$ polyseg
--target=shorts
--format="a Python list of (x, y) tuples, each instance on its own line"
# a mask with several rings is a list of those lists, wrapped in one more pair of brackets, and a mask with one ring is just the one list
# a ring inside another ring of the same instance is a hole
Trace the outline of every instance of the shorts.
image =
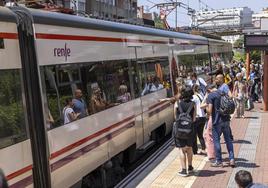
[(192, 147), (193, 145), (193, 138), (192, 137), (188, 139), (181, 139), (175, 138), (175, 143), (176, 147), (181, 148), (188, 146), (188, 147)]

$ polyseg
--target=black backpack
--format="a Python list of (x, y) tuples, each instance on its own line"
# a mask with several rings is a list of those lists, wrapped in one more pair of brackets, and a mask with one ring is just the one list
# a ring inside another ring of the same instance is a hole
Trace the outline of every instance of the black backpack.
[(193, 130), (193, 119), (190, 113), (193, 108), (195, 104), (196, 103), (192, 102), (186, 112), (183, 111), (180, 103), (178, 102), (179, 115), (177, 117), (173, 125), (173, 136), (178, 139), (187, 139), (191, 138), (191, 137)]
[(220, 106), (219, 110), (220, 114), (224, 116), (233, 114), (235, 110), (235, 104), (234, 100), (230, 97), (229, 98), (228, 94), (222, 92), (221, 94), (220, 92), (221, 97), (220, 102)]

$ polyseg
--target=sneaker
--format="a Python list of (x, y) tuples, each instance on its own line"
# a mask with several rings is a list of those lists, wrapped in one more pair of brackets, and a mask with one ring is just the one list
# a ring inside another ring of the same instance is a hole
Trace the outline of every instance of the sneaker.
[(183, 176), (181, 177), (186, 177), (187, 175), (186, 169), (182, 169), (179, 173), (178, 171), (178, 175)]
[(223, 164), (220, 162), (215, 162), (210, 165), (213, 167), (222, 167), (223, 169)]
[(231, 162), (229, 163), (232, 168), (236, 167), (235, 166), (235, 160), (233, 159), (229, 161)]
[(193, 166), (189, 165), (188, 168), (188, 174), (192, 174), (194, 171), (192, 170), (194, 170)]

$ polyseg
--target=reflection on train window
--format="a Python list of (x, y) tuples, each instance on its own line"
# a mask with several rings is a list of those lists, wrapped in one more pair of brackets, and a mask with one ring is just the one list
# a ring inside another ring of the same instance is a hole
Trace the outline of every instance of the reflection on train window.
[(170, 73), (169, 70), (169, 62), (167, 57), (159, 57), (155, 58), (149, 58), (143, 59), (142, 64), (143, 70), (142, 83), (143, 89), (141, 95), (143, 96), (150, 93), (157, 91), (158, 91), (164, 88), (167, 89), (168, 95), (171, 95)]
[(71, 83), (77, 83), (81, 82), (81, 78), (80, 69), (76, 67), (62, 67), (57, 70), (57, 80), (60, 86), (61, 85), (69, 85)]
[(178, 56), (179, 61), (179, 67), (178, 65), (179, 71), (179, 76), (186, 79), (190, 79), (190, 77), (191, 73), (195, 72), (199, 77), (201, 77), (206, 80), (210, 77), (206, 76), (206, 75), (210, 70), (209, 54), (196, 54), (194, 55), (184, 55)]
[[(133, 60), (121, 60), (86, 63), (83, 64), (61, 65), (41, 67), (43, 88), (46, 92), (46, 103), (45, 108), (47, 113), (50, 113), (54, 121), (52, 123), (49, 127), (54, 128), (61, 125), (65, 122), (70, 122), (79, 119), (88, 115), (94, 114), (107, 109), (129, 101), (139, 97), (143, 89), (147, 82), (142, 82), (148, 75), (152, 76), (155, 85), (157, 83), (160, 89), (165, 87), (171, 95), (171, 92), (168, 63), (168, 58), (153, 58), (135, 61)], [(83, 115), (77, 110), (76, 105), (69, 100), (71, 98), (75, 102), (86, 107), (87, 113), (82, 113)], [(80, 100), (83, 104), (73, 98), (75, 98), (77, 89), (81, 89), (82, 95)], [(66, 120), (66, 115), (70, 114), (71, 118)]]
[(0, 73), (0, 148), (6, 147), (13, 144), (20, 142), (27, 139), (25, 119), (22, 99), (21, 78), (21, 74), (19, 70), (1, 70)]

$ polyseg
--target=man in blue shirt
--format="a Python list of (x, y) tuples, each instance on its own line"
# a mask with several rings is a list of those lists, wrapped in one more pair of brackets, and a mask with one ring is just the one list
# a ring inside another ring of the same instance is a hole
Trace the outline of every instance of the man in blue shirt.
[(75, 113), (80, 113), (80, 116), (79, 114), (78, 118), (82, 118), (87, 116), (88, 114), (87, 106), (85, 102), (82, 98), (83, 95), (81, 90), (79, 89), (78, 88), (75, 92), (75, 99), (74, 97), (73, 102), (74, 105), (73, 109)]
[(253, 183), (253, 179), (251, 173), (249, 171), (243, 170), (238, 171), (235, 175), (235, 181), (237, 184), (239, 188), (268, 188), (268, 186), (260, 184), (257, 184)]
[(223, 134), (229, 155), (230, 162), (230, 166), (233, 167), (235, 166), (234, 156), (233, 145), (231, 137), (230, 122), (230, 116), (228, 115), (221, 115), (219, 111), (221, 98), (221, 94), (223, 93), (231, 95), (231, 93), (227, 85), (225, 84), (224, 83), (224, 79), (223, 75), (218, 75), (215, 81), (218, 87), (218, 89), (216, 89), (212, 90), (210, 94), (208, 96), (207, 102), (209, 106), (208, 111), (208, 115), (212, 115), (212, 121), (213, 127), (212, 132), (215, 150), (216, 156), (216, 160), (214, 164), (212, 164), (212, 166), (217, 167), (222, 167), (223, 165), (222, 160), (221, 147), (220, 140), (221, 134)]

